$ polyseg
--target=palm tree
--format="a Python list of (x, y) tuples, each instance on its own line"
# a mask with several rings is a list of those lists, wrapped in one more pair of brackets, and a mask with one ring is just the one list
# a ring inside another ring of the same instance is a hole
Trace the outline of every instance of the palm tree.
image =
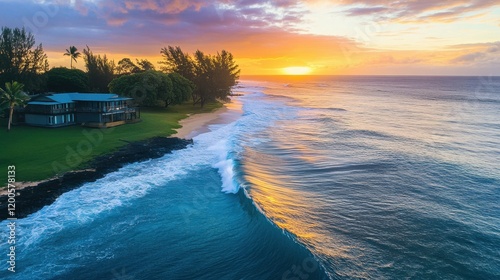
[(7, 105), (9, 109), (8, 131), (10, 131), (12, 120), (13, 112), (15, 106), (23, 106), (29, 98), (22, 90), (24, 86), (23, 84), (16, 82), (11, 83), (7, 82), (5, 85), (5, 90), (0, 87), (0, 91), (1, 97), (0, 95), (1, 104)]
[(69, 49), (66, 49), (66, 53), (63, 54), (66, 56), (70, 56), (70, 67), (72, 70), (72, 61), (74, 60), (76, 64), (78, 58), (81, 56), (81, 53), (78, 52), (76, 47), (74, 46), (70, 46)]

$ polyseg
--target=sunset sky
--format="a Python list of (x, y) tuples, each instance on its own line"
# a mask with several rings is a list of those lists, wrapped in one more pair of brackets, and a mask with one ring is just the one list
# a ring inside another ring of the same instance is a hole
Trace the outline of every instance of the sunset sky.
[[(369, 1), (340, 0), (336, 1), (257, 1), (253, 0), (231, 1), (212, 1), (194, 0), (190, 1), (132, 0), (74, 0), (70, 1), (38, 0), (11, 1), (0, 0), (0, 26), (25, 27), (35, 35), (37, 43), (42, 43), (49, 58), (50, 66), (69, 66), (69, 58), (62, 53), (72, 44), (81, 51), (87, 44), (96, 54), (106, 54), (116, 62), (122, 58), (146, 58), (156, 64), (161, 58), (159, 49), (168, 45), (179, 46), (186, 52), (193, 52), (197, 49), (210, 53), (225, 49), (233, 53), (242, 70), (242, 75), (269, 74), (285, 74), (284, 69), (290, 67), (294, 71), (312, 74), (341, 74), (486, 75), (500, 75), (500, 1), (478, 0), (435, 1), (431, 0)], [(75, 66), (84, 69), (84, 63), (81, 58)]]

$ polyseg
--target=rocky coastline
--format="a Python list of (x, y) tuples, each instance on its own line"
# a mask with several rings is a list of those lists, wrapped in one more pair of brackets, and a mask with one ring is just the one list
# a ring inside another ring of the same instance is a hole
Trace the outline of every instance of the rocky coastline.
[[(85, 183), (95, 181), (103, 177), (109, 173), (117, 170), (125, 165), (130, 163), (143, 161), (160, 157), (175, 150), (183, 149), (194, 141), (175, 137), (155, 137), (150, 139), (134, 142), (130, 142), (116, 151), (96, 157), (88, 164), (88, 168), (82, 170), (70, 171), (60, 176), (30, 185), (16, 191), (15, 218), (23, 218), (33, 213), (54, 202), (58, 197), (64, 193), (79, 187)], [(11, 218), (8, 214), (8, 199), (7, 195), (0, 195), (0, 221)]]

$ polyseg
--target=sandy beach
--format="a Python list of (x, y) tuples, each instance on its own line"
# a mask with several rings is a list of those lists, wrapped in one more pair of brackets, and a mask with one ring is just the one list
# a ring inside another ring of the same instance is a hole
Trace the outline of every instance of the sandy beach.
[(195, 136), (205, 132), (209, 131), (208, 126), (210, 124), (217, 120), (221, 114), (226, 112), (228, 109), (224, 104), (224, 106), (213, 111), (209, 113), (193, 114), (182, 120), (178, 123), (183, 127), (176, 129), (177, 132), (170, 137), (175, 137), (187, 139), (191, 139)]

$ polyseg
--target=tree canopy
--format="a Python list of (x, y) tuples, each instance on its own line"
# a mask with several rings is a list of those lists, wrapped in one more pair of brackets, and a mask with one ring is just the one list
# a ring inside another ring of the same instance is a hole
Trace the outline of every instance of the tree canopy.
[(149, 61), (146, 59), (140, 59), (142, 60), (136, 59), (137, 64), (141, 71), (143, 71), (156, 70), (154, 65)]
[(175, 47), (169, 46), (160, 51), (164, 59), (160, 63), (164, 65), (161, 70), (171, 73), (177, 73), (191, 80), (195, 86), (194, 90), (192, 94), (194, 104), (199, 103), (202, 108), (206, 102), (218, 99), (226, 100), (231, 92), (231, 88), (237, 84), (240, 72), (239, 67), (235, 62), (232, 54), (224, 50), (214, 55), (209, 55), (204, 53), (199, 50), (195, 52), (193, 57), (183, 52), (180, 47)]
[(6, 82), (17, 81), (24, 84), (24, 89), (29, 92), (36, 92), (43, 88), (42, 74), (48, 70), (48, 64), (47, 57), (43, 50), (42, 43), (35, 47), (35, 40), (33, 35), (25, 29), (2, 27), (0, 38), (0, 84), (5, 84)]
[(175, 72), (192, 81), (194, 81), (194, 63), (192, 58), (188, 54), (183, 52), (180, 47), (176, 46), (176, 47), (169, 46), (161, 49), (160, 53), (161, 53), (164, 60), (159, 62), (161, 64), (166, 66), (161, 67), (161, 70), (167, 73)]
[(109, 91), (115, 93), (133, 98), (136, 103), (141, 106), (168, 106), (172, 104), (179, 104), (188, 100), (191, 96), (191, 92), (193, 87), (190, 81), (177, 74), (173, 75), (169, 75), (164, 73), (152, 70), (123, 76), (114, 79), (109, 85)]
[(47, 86), (47, 91), (52, 92), (89, 92), (89, 82), (87, 74), (83, 71), (78, 69), (70, 69), (62, 67), (54, 68), (45, 73)]
[(106, 56), (94, 55), (88, 46), (83, 50), (85, 63), (86, 63), (87, 74), (89, 79), (90, 91), (97, 92), (108, 92), (108, 84), (114, 79), (115, 71), (115, 64), (113, 60), (109, 60)]
[(135, 63), (129, 58), (123, 58), (118, 62), (118, 66), (116, 67), (116, 71), (118, 75), (137, 73), (151, 70), (155, 70), (155, 68), (153, 64), (149, 61), (145, 59), (136, 59), (136, 63)]
[(180, 104), (190, 99), (192, 95), (193, 91), (195, 87), (193, 83), (184, 77), (179, 74), (174, 72), (175, 73), (169, 73), (168, 76), (172, 83), (172, 94), (165, 99), (165, 106), (172, 104)]

